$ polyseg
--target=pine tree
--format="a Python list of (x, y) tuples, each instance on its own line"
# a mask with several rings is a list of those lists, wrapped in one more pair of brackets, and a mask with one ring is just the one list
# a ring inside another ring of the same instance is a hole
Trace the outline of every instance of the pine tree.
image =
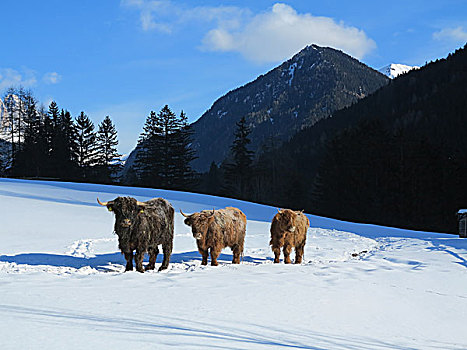
[(158, 116), (154, 111), (151, 111), (145, 122), (142, 133), (139, 139), (137, 149), (137, 154), (135, 162), (134, 169), (141, 185), (155, 187), (160, 186), (160, 180), (159, 171), (160, 165), (158, 155), (161, 145), (161, 136), (162, 130)]
[(96, 134), (94, 130), (94, 125), (87, 115), (82, 111), (76, 119), (77, 144), (77, 163), (81, 171), (81, 176), (86, 179), (90, 177), (91, 172), (90, 171), (92, 166), (96, 165)]
[(53, 149), (55, 157), (54, 161), (57, 168), (57, 176), (63, 179), (73, 179), (76, 173), (77, 167), (77, 148), (76, 141), (77, 137), (75, 127), (70, 112), (62, 109), (57, 122), (54, 128), (54, 136)]
[(158, 117), (161, 123), (161, 136), (162, 138), (161, 149), (158, 155), (161, 165), (162, 165), (160, 174), (161, 180), (161, 188), (173, 188), (176, 175), (177, 159), (176, 155), (177, 139), (177, 134), (180, 128), (180, 122), (175, 113), (174, 114), (166, 104), (159, 113)]
[(246, 148), (251, 141), (248, 137), (250, 133), (250, 130), (247, 125), (245, 117), (242, 117), (240, 121), (236, 124), (237, 128), (235, 132), (235, 139), (231, 147), (233, 162), (226, 165), (226, 172), (225, 174), (226, 186), (225, 190), (227, 195), (231, 195), (237, 197), (244, 198), (247, 194), (251, 185), (251, 180), (253, 157), (254, 153)]
[(52, 101), (49, 106), (48, 113), (48, 121), (49, 125), (47, 139), (48, 139), (50, 156), (50, 176), (57, 178), (63, 178), (63, 174), (65, 169), (64, 164), (66, 157), (64, 153), (66, 152), (64, 148), (64, 136), (62, 130), (61, 117), (64, 113), (63, 109), (61, 115), (57, 103), (54, 101)]
[(195, 180), (196, 173), (191, 167), (190, 162), (197, 158), (196, 153), (192, 148), (192, 139), (193, 131), (191, 127), (188, 123), (188, 119), (182, 109), (179, 118), (179, 129), (174, 134), (174, 148), (171, 150), (173, 154), (172, 159), (174, 162), (173, 188), (181, 190), (191, 188), (193, 187)]
[(17, 154), (17, 157), (13, 173), (20, 176), (40, 176), (40, 166), (41, 168), (40, 159), (41, 159), (40, 150), (38, 146), (40, 129), (41, 127), (41, 121), (40, 116), (36, 109), (36, 101), (31, 92), (27, 92), (24, 96), (24, 103), (25, 115), (23, 119), (24, 126), (23, 127), (23, 141), (21, 149)]
[(112, 176), (118, 171), (121, 166), (120, 163), (121, 154), (119, 154), (116, 147), (118, 146), (117, 131), (112, 121), (109, 116), (106, 116), (104, 120), (99, 125), (97, 135), (97, 164), (101, 173), (100, 176), (102, 180), (106, 182), (112, 180)]
[(171, 110), (166, 104), (158, 114), (152, 111), (145, 122), (144, 131), (140, 137), (135, 165), (136, 172), (142, 184), (147, 186), (177, 189), (185, 189), (194, 184), (195, 172), (191, 169), (190, 162), (195, 158), (194, 153), (191, 148), (191, 138), (192, 132), (184, 112), (182, 112), (178, 118)]

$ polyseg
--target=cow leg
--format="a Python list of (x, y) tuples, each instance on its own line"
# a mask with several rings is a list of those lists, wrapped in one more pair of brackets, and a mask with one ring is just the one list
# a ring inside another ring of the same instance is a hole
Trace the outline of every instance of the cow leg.
[(295, 247), (295, 264), (300, 264), (302, 263), (302, 259), (304, 254), (304, 245), (300, 245)]
[(283, 248), (284, 259), (284, 263), (286, 264), (290, 264), (291, 262), (290, 258), (290, 254), (292, 249), (292, 246), (290, 245), (285, 245)]
[(149, 259), (149, 263), (145, 268), (146, 272), (148, 270), (154, 270), (157, 257), (159, 253), (159, 250), (157, 246), (154, 248), (150, 248), (148, 249)]
[(144, 254), (145, 253), (137, 250), (135, 255), (135, 259), (136, 269), (138, 272), (144, 273), (143, 264)]
[(168, 268), (170, 257), (172, 250), (172, 243), (167, 243), (169, 244), (163, 244), (162, 248), (163, 250), (164, 256), (163, 261), (158, 271), (160, 271)]
[(218, 264), (217, 259), (220, 254), (220, 251), (218, 251), (213, 248), (212, 247), (210, 251), (211, 255), (211, 265), (214, 266), (218, 266)]
[(280, 247), (274, 247), (273, 245), (272, 249), (274, 253), (275, 256), (274, 263), (279, 263), (280, 261)]
[(199, 252), (202, 256), (202, 261), (201, 265), (207, 265), (208, 259), (208, 249), (204, 250), (200, 248), (199, 247)]
[(127, 262), (126, 265), (125, 271), (132, 271), (133, 269), (133, 253), (132, 251), (130, 252), (125, 252), (124, 255)]
[(232, 249), (233, 253), (233, 258), (232, 263), (235, 264), (239, 264), (240, 262), (240, 256), (243, 251), (243, 246), (237, 245)]

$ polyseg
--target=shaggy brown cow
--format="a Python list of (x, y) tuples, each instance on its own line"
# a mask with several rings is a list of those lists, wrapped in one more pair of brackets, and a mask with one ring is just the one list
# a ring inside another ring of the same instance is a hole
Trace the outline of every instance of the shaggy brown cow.
[(149, 254), (149, 263), (145, 269), (150, 270), (154, 269), (157, 256), (159, 252), (158, 245), (162, 245), (164, 256), (162, 264), (158, 270), (167, 269), (173, 245), (174, 229), (174, 209), (168, 201), (162, 198), (155, 198), (145, 202), (140, 202), (133, 198), (129, 197), (118, 197), (115, 199), (104, 203), (97, 200), (99, 204), (105, 206), (111, 211), (115, 213), (115, 219), (114, 232), (118, 235), (119, 243), (119, 248), (124, 255), (127, 262), (125, 271), (129, 271), (133, 270), (133, 251), (136, 250), (135, 258), (136, 270), (143, 273), (143, 259), (146, 252)]
[(193, 236), (196, 240), (199, 252), (202, 256), (202, 265), (207, 265), (209, 250), (211, 255), (211, 266), (218, 266), (217, 259), (223, 248), (230, 247), (233, 253), (233, 258), (232, 263), (236, 264), (240, 263), (240, 257), (243, 253), (246, 228), (246, 217), (244, 213), (237, 208), (227, 207), (228, 208), (216, 210), (206, 210), (188, 215), (184, 214), (180, 209), (181, 214), (185, 217), (184, 223), (192, 228)]
[(306, 241), (306, 235), (310, 224), (308, 218), (303, 213), (303, 211), (295, 211), (288, 209), (281, 209), (273, 218), (270, 230), (271, 236), (270, 244), (275, 255), (274, 263), (279, 263), (280, 253), (281, 247), (283, 247), (284, 261), (287, 265), (291, 263), (290, 254), (293, 246), (295, 249), (295, 264), (301, 264), (304, 252), (304, 248)]

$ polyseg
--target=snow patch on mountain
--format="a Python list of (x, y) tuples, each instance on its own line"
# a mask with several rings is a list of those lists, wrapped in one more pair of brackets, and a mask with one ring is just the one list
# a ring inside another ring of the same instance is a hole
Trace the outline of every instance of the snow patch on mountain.
[(413, 69), (417, 69), (420, 67), (416, 66), (411, 66), (400, 64), (395, 64), (393, 63), (378, 69), (378, 71), (392, 79), (393, 79), (402, 74), (404, 74)]

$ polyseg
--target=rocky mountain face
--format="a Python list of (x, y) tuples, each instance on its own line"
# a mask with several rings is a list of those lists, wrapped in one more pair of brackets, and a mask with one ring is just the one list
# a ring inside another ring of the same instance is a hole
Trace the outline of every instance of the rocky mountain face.
[(228, 157), (233, 140), (236, 123), (244, 116), (250, 128), (251, 149), (257, 152), (267, 140), (273, 140), (276, 144), (288, 139), (302, 129), (313, 125), (320, 120), (329, 117), (334, 111), (350, 105), (359, 99), (367, 96), (382, 86), (388, 83), (389, 79), (384, 75), (342, 52), (334, 49), (312, 45), (305, 48), (289, 60), (253, 81), (228, 93), (219, 99), (193, 124), (194, 134), (194, 145), (199, 158), (193, 162), (193, 167), (199, 171), (206, 171), (212, 161), (219, 163)]

